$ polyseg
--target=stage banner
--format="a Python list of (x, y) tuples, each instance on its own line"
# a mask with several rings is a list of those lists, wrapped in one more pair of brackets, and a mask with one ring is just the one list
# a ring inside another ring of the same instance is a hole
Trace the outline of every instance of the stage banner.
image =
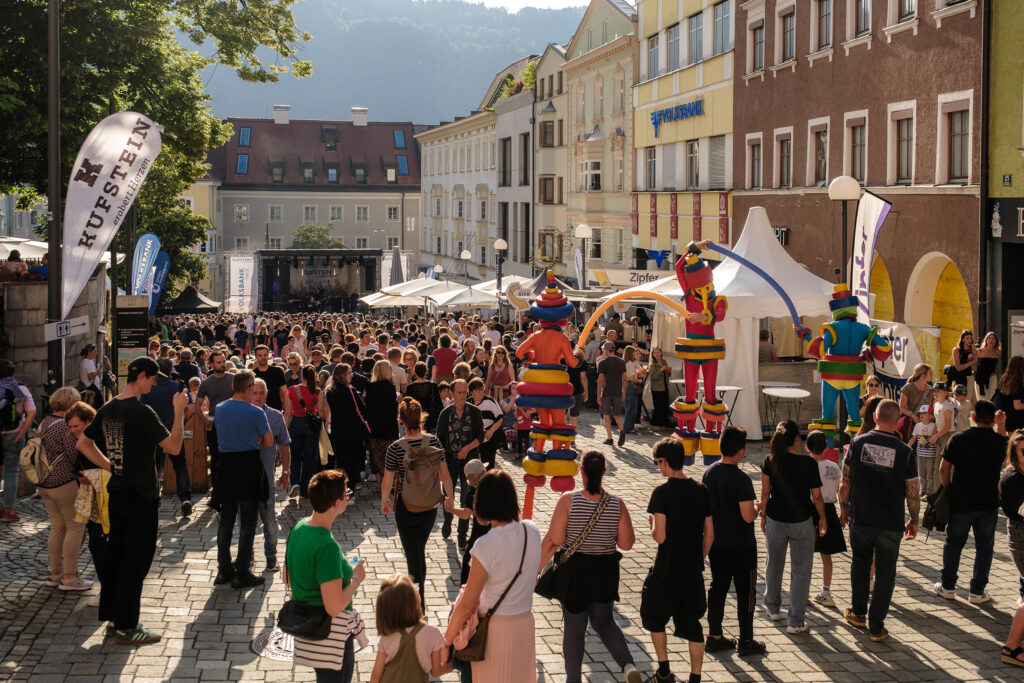
[(160, 250), (160, 239), (152, 233), (144, 233), (138, 240), (134, 250), (132, 266), (131, 295), (142, 295), (148, 293), (147, 285)]
[(62, 262), (62, 319), (66, 317), (105, 253), (133, 203), (161, 148), (161, 128), (147, 117), (133, 112), (120, 112), (104, 119), (90, 132), (78, 153), (72, 170), (65, 202)]
[(231, 255), (229, 261), (228, 292), (224, 303), (226, 313), (243, 313), (256, 310), (256, 276), (255, 257), (251, 254), (244, 255)]
[(859, 298), (858, 305), (858, 321), (867, 324), (870, 320), (870, 274), (876, 240), (884, 221), (893, 205), (874, 194), (864, 191), (858, 203), (856, 215), (852, 259), (851, 282), (852, 293)]
[(166, 252), (160, 251), (157, 257), (151, 273), (151, 278), (148, 283), (148, 292), (150, 297), (149, 314), (150, 316), (154, 315), (170, 268), (170, 257)]

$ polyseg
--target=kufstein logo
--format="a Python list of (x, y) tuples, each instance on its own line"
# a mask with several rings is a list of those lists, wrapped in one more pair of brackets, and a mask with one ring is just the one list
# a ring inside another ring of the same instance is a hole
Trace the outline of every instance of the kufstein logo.
[(699, 99), (685, 104), (669, 108), (651, 112), (651, 117), (656, 139), (658, 136), (660, 125), (664, 122), (668, 122), (687, 119), (696, 116), (704, 115), (703, 108), (703, 99)]

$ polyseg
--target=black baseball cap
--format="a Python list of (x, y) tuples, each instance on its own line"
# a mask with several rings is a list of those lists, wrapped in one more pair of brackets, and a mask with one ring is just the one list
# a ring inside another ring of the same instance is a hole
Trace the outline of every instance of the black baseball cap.
[(144, 356), (135, 358), (131, 361), (127, 369), (127, 373), (145, 374), (151, 377), (159, 374), (159, 367), (156, 361), (147, 356)]

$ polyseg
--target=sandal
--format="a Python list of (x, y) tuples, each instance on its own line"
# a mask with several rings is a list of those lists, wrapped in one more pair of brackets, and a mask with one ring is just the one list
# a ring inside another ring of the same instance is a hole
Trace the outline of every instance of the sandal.
[(1024, 647), (1018, 647), (1011, 650), (1008, 646), (1003, 646), (1001, 652), (1001, 659), (1004, 664), (1011, 664), (1020, 667), (1024, 667), (1024, 659), (1021, 658), (1024, 653)]

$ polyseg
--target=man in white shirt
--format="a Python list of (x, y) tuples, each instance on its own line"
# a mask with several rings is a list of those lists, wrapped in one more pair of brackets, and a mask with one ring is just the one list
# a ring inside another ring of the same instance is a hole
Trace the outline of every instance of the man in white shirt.
[(364, 358), (371, 356), (378, 351), (378, 346), (374, 343), (372, 333), (368, 330), (363, 330), (360, 335), (359, 348), (359, 357)]
[(483, 339), (491, 339), (492, 343), (492, 349), (501, 344), (501, 334), (494, 328), (495, 324), (493, 320), (487, 322), (486, 329), (481, 335)]

